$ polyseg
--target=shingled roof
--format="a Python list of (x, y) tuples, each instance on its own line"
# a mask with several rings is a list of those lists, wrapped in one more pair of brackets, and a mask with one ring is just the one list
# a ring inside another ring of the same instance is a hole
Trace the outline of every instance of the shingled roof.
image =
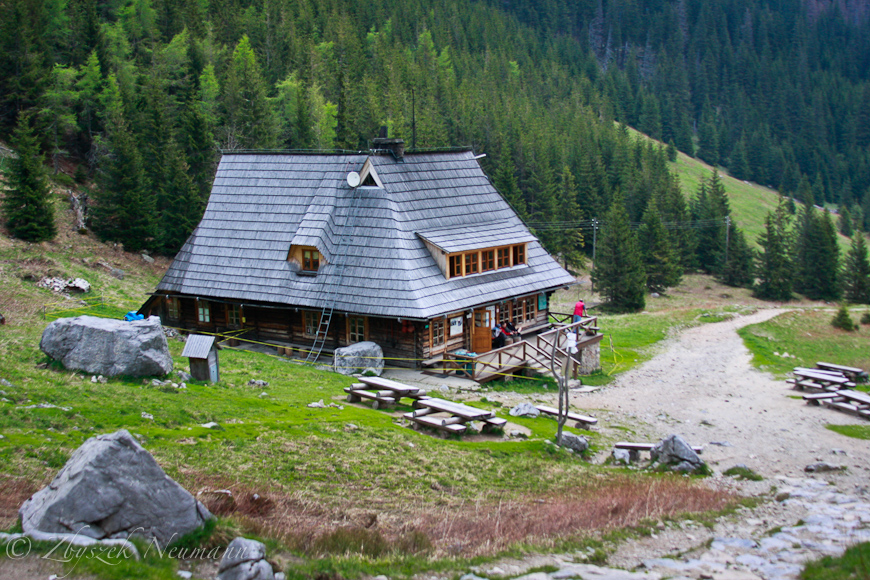
[[(374, 316), (425, 319), (475, 306), (574, 284), (574, 279), (549, 256), (492, 185), (470, 151), (406, 153), (402, 162), (387, 154), (225, 154), (220, 163), (204, 218), (173, 261), (156, 292), (174, 292), (204, 298), (270, 303), (318, 309), (334, 299), (336, 311)], [(447, 279), (425, 245), (424, 240), (447, 252), (527, 242), (527, 264), (480, 274)], [(302, 276), (287, 258), (291, 245), (316, 246), (326, 259), (316, 276)], [(359, 171), (369, 158), (384, 186), (349, 188), (345, 178), (350, 171)]]

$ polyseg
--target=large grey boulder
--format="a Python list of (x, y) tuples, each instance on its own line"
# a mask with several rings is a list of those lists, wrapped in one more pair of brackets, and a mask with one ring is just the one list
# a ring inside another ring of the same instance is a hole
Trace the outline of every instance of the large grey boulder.
[(52, 358), (61, 362), (68, 369), (82, 370), (92, 374), (108, 376), (125, 375), (134, 376), (164, 375), (172, 371), (173, 363), (159, 318), (154, 316), (138, 321), (126, 321), (84, 316), (59, 319), (49, 324), (43, 333), (40, 343), (40, 349)]
[(219, 570), (216, 580), (274, 580), (275, 576), (271, 566), (266, 559), (264, 543), (239, 537), (234, 539), (228, 546), (220, 563)]
[(562, 432), (559, 444), (560, 446), (572, 450), (577, 453), (581, 453), (585, 451), (589, 448), (588, 440), (584, 437), (568, 432)]
[(686, 441), (681, 436), (674, 434), (656, 444), (650, 452), (652, 461), (668, 466), (674, 471), (685, 472), (693, 472), (701, 470), (705, 465), (698, 455)]
[(124, 539), (135, 535), (165, 546), (182, 536), (197, 529), (212, 517), (208, 510), (188, 492), (168, 476), (149, 453), (125, 429), (114, 433), (90, 438), (78, 449), (49, 485), (36, 493), (21, 506), (19, 514), (24, 532), (70, 533), (97, 539)]
[(370, 341), (364, 341), (334, 350), (334, 371), (348, 376), (369, 371), (380, 377), (384, 368), (383, 351), (379, 345)]

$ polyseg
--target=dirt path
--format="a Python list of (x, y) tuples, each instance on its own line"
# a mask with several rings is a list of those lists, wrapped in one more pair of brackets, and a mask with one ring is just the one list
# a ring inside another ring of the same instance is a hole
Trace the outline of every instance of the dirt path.
[(826, 408), (807, 406), (784, 382), (751, 367), (749, 352), (736, 332), (740, 327), (769, 320), (784, 311), (776, 309), (692, 328), (665, 342), (659, 354), (639, 367), (620, 376), (609, 386), (593, 393), (573, 396), (572, 404), (585, 409), (603, 409), (610, 412), (610, 419), (639, 430), (637, 436), (654, 440), (676, 432), (693, 444), (705, 446), (703, 458), (719, 472), (739, 463), (745, 464), (766, 478), (782, 475), (804, 476), (804, 467), (819, 460), (848, 465), (848, 471), (837, 478), (845, 483), (865, 481), (870, 464), (870, 451), (863, 441), (842, 436), (825, 428), (826, 423), (855, 424), (861, 420)]

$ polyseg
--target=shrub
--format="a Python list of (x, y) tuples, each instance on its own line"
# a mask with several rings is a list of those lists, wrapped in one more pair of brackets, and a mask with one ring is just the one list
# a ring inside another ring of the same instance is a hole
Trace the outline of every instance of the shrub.
[(862, 316), (860, 320), (860, 323), (864, 325), (870, 325), (870, 312), (865, 312)]
[(852, 331), (857, 328), (853, 321), (849, 315), (848, 310), (844, 304), (837, 312), (831, 323), (833, 327), (848, 331)]
[(764, 478), (748, 467), (741, 465), (737, 465), (723, 472), (723, 474), (741, 480), (760, 481)]

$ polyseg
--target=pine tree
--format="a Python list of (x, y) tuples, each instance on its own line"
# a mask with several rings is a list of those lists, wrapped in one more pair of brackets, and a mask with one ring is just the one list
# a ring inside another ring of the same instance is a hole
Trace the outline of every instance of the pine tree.
[(651, 292), (664, 293), (667, 288), (679, 285), (681, 278), (681, 269), (679, 263), (679, 257), (674, 246), (663, 225), (654, 198), (650, 198), (642, 219), (641, 225), (638, 231), (638, 241), (641, 249), (642, 259), (646, 276), (646, 288)]
[(642, 260), (635, 233), (631, 230), (627, 212), (624, 206), (621, 193), (617, 192), (605, 219), (598, 245), (596, 260), (592, 274), (592, 279), (599, 293), (606, 301), (606, 308), (613, 311), (637, 311), (643, 309), (645, 305), (644, 289), (646, 282)]
[(703, 271), (710, 274), (718, 275), (724, 267), (726, 237), (726, 222), (730, 215), (730, 207), (725, 189), (717, 170), (714, 170), (708, 182), (702, 182), (693, 207), (693, 218), (699, 222), (700, 228), (697, 234), (697, 256), (698, 264)]
[(762, 250), (758, 256), (757, 275), (758, 281), (754, 291), (755, 296), (764, 300), (785, 301), (792, 299), (792, 286), (793, 268), (791, 260), (791, 236), (789, 230), (789, 214), (785, 201), (781, 201), (774, 212), (769, 212), (765, 219), (765, 229), (759, 237), (758, 243)]
[(870, 304), (870, 261), (868, 261), (868, 253), (866, 241), (861, 232), (856, 232), (852, 238), (850, 247), (845, 257), (842, 277), (843, 293), (845, 299), (854, 304)]
[(91, 211), (94, 229), (101, 239), (122, 242), (126, 250), (134, 252), (155, 247), (154, 234), (154, 222), (155, 200), (149, 193), (141, 156), (135, 140), (128, 127), (120, 109), (110, 111), (107, 125), (108, 133), (108, 154), (104, 157), (99, 180), (101, 187), (95, 194), (97, 204)]
[(196, 226), (202, 216), (203, 203), (196, 186), (190, 176), (182, 153), (174, 140), (170, 139), (165, 158), (165, 168), (166, 176), (163, 194), (164, 200), (160, 207), (161, 215), (158, 226), (157, 245), (161, 252), (168, 255), (176, 254)]
[(20, 239), (32, 242), (39, 242), (53, 239), (57, 233), (54, 218), (54, 208), (50, 201), (50, 192), (42, 155), (28, 118), (21, 116), (15, 130), (12, 145), (18, 156), (8, 160), (8, 168), (4, 171), (6, 178), (5, 197), (3, 201), (3, 209), (6, 225), (11, 235)]
[(818, 216), (812, 205), (805, 205), (801, 214), (795, 249), (795, 290), (814, 300), (836, 300), (840, 293), (840, 287), (837, 281), (839, 265), (839, 248), (837, 242), (835, 229), (827, 212), (822, 216)]
[(229, 149), (246, 148), (271, 148), (276, 146), (279, 130), (278, 121), (267, 98), (267, 87), (249, 40), (245, 34), (235, 48), (229, 68), (223, 96), (224, 124), (225, 128), (224, 147)]
[(754, 280), (753, 274), (754, 268), (753, 260), (754, 260), (753, 252), (748, 243), (742, 230), (731, 225), (731, 231), (728, 237), (728, 249), (723, 269), (718, 278), (723, 284), (734, 287), (751, 287)]

